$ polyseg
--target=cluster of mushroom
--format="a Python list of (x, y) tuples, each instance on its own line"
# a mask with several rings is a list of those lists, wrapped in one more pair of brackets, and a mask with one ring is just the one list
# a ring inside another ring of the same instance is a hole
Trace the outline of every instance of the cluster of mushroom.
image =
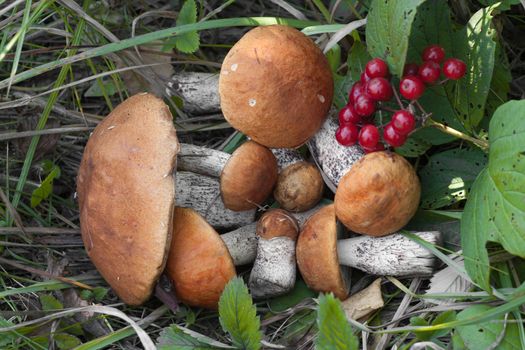
[[(334, 120), (328, 116), (333, 96), (332, 75), (324, 55), (308, 37), (290, 27), (275, 25), (252, 29), (230, 50), (223, 63), (218, 84), (221, 111), (232, 126), (251, 138), (231, 154), (190, 144), (179, 144), (169, 108), (159, 99), (149, 94), (134, 95), (118, 106), (97, 127), (88, 141), (80, 167), (77, 184), (82, 235), (87, 252), (94, 264), (119, 297), (127, 304), (138, 306), (150, 297), (161, 273), (166, 272), (179, 299), (190, 305), (215, 308), (225, 284), (236, 275), (235, 266), (254, 263), (248, 282), (253, 296), (265, 298), (286, 293), (294, 287), (297, 265), (303, 278), (312, 289), (324, 292), (331, 291), (342, 300), (348, 296), (348, 279), (340, 265), (354, 267), (375, 275), (424, 276), (432, 273), (433, 259), (430, 253), (402, 235), (393, 233), (402, 228), (414, 214), (419, 200), (419, 181), (412, 167), (404, 158), (390, 152), (377, 152), (365, 156), (358, 147), (343, 147), (336, 142), (330, 129)], [(319, 205), (325, 184), (318, 168), (304, 159), (295, 148), (307, 144), (329, 184), (337, 186), (334, 205)], [(257, 211), (272, 194), (282, 208), (265, 211), (255, 222)], [(337, 219), (354, 232), (366, 235), (340, 240), (345, 232)], [(435, 243), (441, 238), (438, 232), (416, 233), (428, 241)]]

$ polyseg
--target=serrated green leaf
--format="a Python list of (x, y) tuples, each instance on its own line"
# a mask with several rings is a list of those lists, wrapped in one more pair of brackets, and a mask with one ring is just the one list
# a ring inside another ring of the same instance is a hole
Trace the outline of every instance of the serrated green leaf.
[(367, 62), (371, 60), (371, 56), (367, 51), (366, 46), (360, 41), (355, 41), (352, 47), (347, 59), (348, 73), (353, 81), (356, 82), (360, 80), (360, 76), (362, 72), (364, 72)]
[(486, 8), (482, 8), (473, 15), (465, 27), (454, 35), (453, 42), (453, 56), (463, 60), (467, 66), (466, 74), (462, 79), (455, 81), (449, 81), (445, 86), (448, 97), (454, 107), (458, 118), (467, 130), (473, 130), (480, 122), (484, 115), (486, 101), (489, 93), (494, 68), (496, 45), (494, 38), (496, 32), (492, 27), (492, 18), (496, 13), (497, 5)]
[[(487, 322), (476, 324), (457, 327), (457, 331), (467, 349), (474, 350), (491, 348), (501, 350), (516, 350), (521, 349), (517, 324), (512, 322), (510, 315), (504, 328), (504, 316), (500, 315)], [(476, 305), (466, 308), (457, 315), (457, 320), (466, 320), (481, 313), (494, 308), (488, 305)], [(498, 341), (502, 335), (502, 332), (505, 332), (499, 343)]]
[(262, 336), (260, 329), (260, 321), (258, 316), (256, 316), (256, 308), (246, 286), (241, 278), (237, 277), (228, 282), (219, 300), (219, 320), (222, 328), (230, 334), (233, 344), (239, 348), (249, 350), (256, 349), (260, 349), (261, 345), (260, 343)]
[[(200, 38), (198, 32), (192, 31), (187, 33), (176, 35), (173, 39), (176, 49), (184, 53), (192, 53), (198, 50), (200, 43)], [(191, 24), (195, 23), (197, 19), (197, 8), (195, 0), (186, 0), (183, 5), (177, 19), (176, 24), (178, 26), (184, 25)]]
[(409, 39), (413, 21), (417, 11), (417, 7), (425, 0), (392, 0), (388, 1), (380, 0), (373, 0), (367, 17), (366, 38), (368, 49), (372, 57), (378, 57), (386, 60), (389, 65), (391, 72), (399, 77), (402, 75), (407, 53)]
[(35, 207), (40, 204), (42, 200), (46, 199), (52, 194), (53, 188), (53, 180), (59, 178), (61, 173), (60, 168), (56, 165), (54, 165), (51, 171), (37, 188), (32, 192), (31, 199), (31, 207)]
[(351, 326), (347, 320), (341, 305), (341, 302), (331, 294), (321, 294), (319, 297), (319, 305), (318, 310), (317, 323), (319, 330), (319, 334), (316, 340), (315, 348), (319, 350), (357, 350), (359, 346), (358, 338), (353, 334)]
[(510, 253), (525, 258), (525, 104), (524, 100), (507, 102), (497, 109), (490, 123), (489, 134), (490, 145), (488, 166), (480, 173), (473, 185), (461, 221), (461, 238), (463, 250), (465, 257), (465, 267), (470, 277), (487, 291), (491, 291), (488, 253), (485, 246), (488, 241), (498, 242)]
[(354, 81), (350, 75), (345, 75), (345, 76), (337, 74), (333, 74), (334, 82), (334, 105), (339, 109), (343, 108), (348, 102), (348, 95), (352, 85)]
[(484, 168), (487, 162), (487, 155), (478, 148), (466, 148), (464, 149), (453, 149), (432, 155), (429, 160), (428, 164), (423, 167), (419, 173), (421, 181), (421, 206), (426, 209), (435, 209), (450, 205), (467, 198), (467, 194), (480, 171)]
[(101, 300), (107, 295), (108, 291), (108, 289), (103, 287), (96, 287), (92, 290), (94, 298), (97, 302), (103, 301)]
[(171, 326), (164, 328), (161, 332), (157, 341), (157, 346), (158, 350), (201, 350), (218, 349), (190, 335), (185, 333), (176, 325), (171, 325)]
[(43, 294), (39, 297), (42, 308), (42, 310), (46, 311), (53, 310), (59, 310), (63, 309), (63, 304), (50, 294)]
[[(423, 318), (418, 316), (415, 316), (410, 318), (410, 325), (413, 326), (428, 326), (428, 322), (424, 319)], [(419, 331), (414, 331), (414, 333), (419, 340), (426, 341), (430, 340), (432, 337), (433, 332)]]
[(53, 338), (58, 348), (62, 350), (67, 350), (72, 349), (81, 344), (81, 340), (76, 337), (72, 335), (64, 333), (58, 333), (53, 335)]

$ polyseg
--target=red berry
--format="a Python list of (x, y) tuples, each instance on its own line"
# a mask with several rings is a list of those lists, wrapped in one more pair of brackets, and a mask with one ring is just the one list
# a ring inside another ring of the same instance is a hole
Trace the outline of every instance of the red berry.
[(463, 61), (456, 58), (450, 58), (445, 61), (443, 65), (443, 72), (446, 77), (453, 80), (457, 80), (461, 78), (465, 75), (466, 71), (466, 65)]
[(371, 78), (365, 73), (367, 72), (362, 72), (360, 76), (360, 79), (361, 83), (366, 84)]
[(389, 70), (387, 65), (386, 62), (379, 58), (374, 58), (367, 63), (365, 69), (366, 75), (370, 78), (383, 77), (387, 77), (388, 73), (389, 75)]
[(350, 104), (354, 104), (358, 96), (359, 96), (366, 93), (366, 91), (365, 84), (364, 84), (359, 81), (355, 83), (354, 83), (349, 94), (349, 102)]
[(378, 142), (374, 148), (368, 148), (362, 147), (366, 154), (378, 151), (383, 151), (385, 148), (383, 143), (379, 142), (379, 144)]
[(361, 120), (361, 116), (360, 116), (356, 113), (354, 108), (352, 105), (348, 104), (339, 111), (339, 121), (340, 125), (344, 125), (350, 123), (356, 124), (360, 122)]
[(426, 61), (420, 66), (419, 71), (419, 76), (423, 82), (427, 83), (428, 84), (434, 83), (435, 81), (439, 79), (440, 73), (440, 68), (439, 64), (434, 61)]
[(375, 148), (379, 141), (380, 137), (380, 136), (379, 132), (376, 126), (368, 124), (362, 127), (359, 133), (359, 144), (364, 148), (372, 149)]
[(425, 90), (425, 86), (421, 79), (417, 76), (407, 76), (402, 79), (400, 83), (400, 91), (401, 95), (410, 100), (415, 100), (419, 98), (423, 94)]
[(418, 75), (419, 67), (417, 64), (413, 63), (409, 63), (404, 65), (403, 77), (408, 76), (414, 75)]
[(380, 77), (372, 78), (366, 85), (366, 91), (371, 98), (378, 101), (387, 101), (391, 99), (393, 95), (393, 91), (391, 86), (387, 79)]
[(425, 48), (422, 54), (422, 57), (423, 61), (428, 61), (430, 60), (434, 61), (438, 63), (442, 61), (443, 60), (445, 56), (445, 52), (444, 48), (438, 45), (430, 45)]
[(336, 130), (336, 139), (338, 143), (344, 146), (349, 146), (354, 145), (357, 141), (359, 132), (357, 126), (354, 124), (349, 123), (341, 126)]
[(358, 97), (355, 102), (354, 107), (355, 110), (357, 114), (364, 117), (372, 115), (376, 110), (376, 107), (375, 102), (371, 97), (366, 94), (365, 94), (358, 96)]
[(406, 135), (401, 135), (403, 134), (398, 133), (391, 123), (389, 123), (384, 127), (383, 132), (383, 138), (387, 143), (393, 147), (399, 147), (403, 145), (405, 143), (406, 139)]
[(410, 133), (414, 129), (415, 125), (415, 119), (412, 113), (406, 110), (399, 110), (394, 113), (391, 120), (391, 123), (393, 127), (399, 134), (406, 135)]

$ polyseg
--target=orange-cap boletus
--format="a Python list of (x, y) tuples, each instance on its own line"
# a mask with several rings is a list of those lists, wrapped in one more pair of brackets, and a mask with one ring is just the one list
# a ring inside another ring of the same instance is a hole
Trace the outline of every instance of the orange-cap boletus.
[(150, 94), (139, 94), (129, 98), (115, 108), (94, 130), (87, 143), (79, 169), (77, 183), (82, 238), (88, 255), (101, 274), (120, 298), (128, 305), (139, 305), (148, 299), (165, 265), (171, 234), (172, 216), (175, 199), (175, 188), (174, 173), (179, 146), (170, 111), (162, 101)]
[(272, 209), (262, 215), (257, 224), (256, 232), (258, 236), (257, 255), (250, 275), (249, 282), (250, 290), (253, 296), (257, 298), (265, 298), (272, 297), (286, 293), (293, 289), (295, 284), (296, 276), (295, 244), (299, 230), (299, 226), (296, 219), (290, 214), (284, 210), (280, 209)]
[(342, 178), (337, 189), (334, 202), (337, 218), (349, 229), (357, 233), (375, 236), (383, 236), (397, 231), (404, 227), (413, 216), (418, 208), (420, 196), (420, 183), (417, 175), (412, 165), (403, 157), (395, 153), (387, 151), (369, 153), (355, 163), (351, 168)]
[(282, 25), (259, 26), (246, 33), (229, 51), (222, 64), (219, 80), (219, 89), (221, 109), (227, 121), (236, 129), (242, 132), (258, 143), (273, 148), (295, 148), (305, 143), (321, 126), (328, 112), (332, 102), (334, 86), (332, 74), (325, 56), (311, 39), (296, 29)]
[[(401, 234), (395, 234), (383, 237), (360, 236), (346, 239), (338, 240), (342, 233), (342, 227), (337, 224), (334, 206), (330, 205), (321, 209), (307, 220), (301, 230), (297, 243), (296, 253), (298, 266), (302, 276), (309, 287), (320, 292), (333, 292), (339, 299), (344, 300), (348, 295), (349, 287), (346, 267), (351, 267), (359, 269), (373, 275), (380, 275), (404, 277), (423, 276), (428, 276), (432, 274), (435, 262), (434, 255), (420, 245)], [(439, 244), (442, 236), (438, 231), (414, 233), (421, 238), (433, 244)]]

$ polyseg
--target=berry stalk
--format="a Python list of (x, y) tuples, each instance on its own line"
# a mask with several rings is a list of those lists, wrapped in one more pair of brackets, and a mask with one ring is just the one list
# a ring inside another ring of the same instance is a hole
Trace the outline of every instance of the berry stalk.
[(434, 120), (429, 116), (424, 120), (423, 126), (428, 126), (436, 128), (443, 132), (456, 137), (472, 143), (482, 149), (486, 154), (489, 149), (489, 144), (487, 141), (472, 137), (462, 132)]

